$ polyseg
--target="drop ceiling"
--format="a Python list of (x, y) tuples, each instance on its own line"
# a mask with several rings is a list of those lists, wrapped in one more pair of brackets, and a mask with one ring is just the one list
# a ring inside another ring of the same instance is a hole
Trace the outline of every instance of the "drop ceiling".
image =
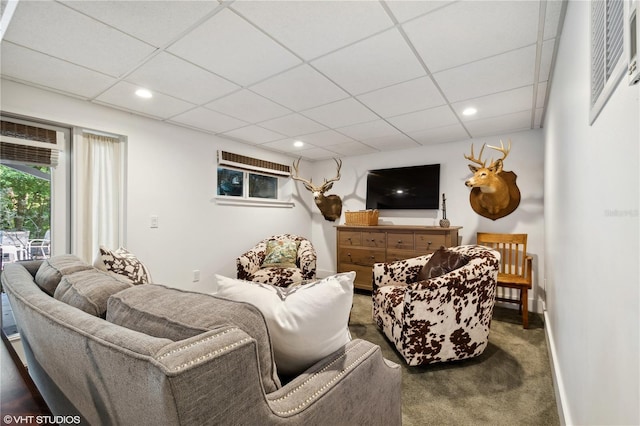
[[(476, 138), (541, 127), (557, 42), (562, 24), (563, 1), (364, 1), (32, 1), (19, 1), (1, 42), (1, 77), (84, 100), (311, 160), (357, 155)], [(140, 87), (153, 91), (152, 99), (137, 98), (133, 93)], [(471, 106), (478, 112), (469, 117), (461, 113)]]

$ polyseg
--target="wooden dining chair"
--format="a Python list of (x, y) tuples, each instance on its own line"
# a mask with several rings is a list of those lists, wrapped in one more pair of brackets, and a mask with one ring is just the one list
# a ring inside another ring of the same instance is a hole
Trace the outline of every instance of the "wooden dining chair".
[(528, 329), (528, 290), (532, 288), (532, 257), (527, 255), (527, 234), (511, 234), (483, 233), (479, 232), (477, 235), (477, 244), (492, 248), (501, 253), (501, 263), (497, 281), (497, 285), (501, 287), (512, 288), (520, 291), (520, 295), (519, 300), (502, 297), (495, 297), (499, 301), (518, 304), (522, 315), (523, 328)]

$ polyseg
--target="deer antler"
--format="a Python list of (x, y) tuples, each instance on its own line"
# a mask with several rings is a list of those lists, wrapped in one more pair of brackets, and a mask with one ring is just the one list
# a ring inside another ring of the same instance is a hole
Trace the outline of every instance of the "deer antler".
[(323, 187), (327, 185), (329, 183), (337, 181), (341, 178), (340, 171), (342, 165), (342, 161), (339, 159), (334, 158), (335, 163), (336, 161), (337, 167), (337, 172), (335, 177), (331, 179), (327, 180), (325, 177), (323, 185)]
[(470, 156), (464, 155), (465, 158), (470, 161), (479, 165), (484, 168), (485, 166), (486, 168), (486, 159), (485, 161), (481, 161), (482, 154), (485, 147), (484, 143), (482, 147), (478, 158), (476, 159), (474, 155), (474, 148), (473, 143), (471, 149), (471, 154)]
[(293, 168), (295, 173), (296, 174), (292, 173), (291, 174), (292, 179), (303, 182), (304, 183), (306, 187), (311, 187), (313, 186), (311, 178), (310, 181), (300, 177), (299, 176), (299, 165), (301, 158), (301, 157), (297, 159), (299, 160), (293, 162)]
[(504, 161), (508, 155), (510, 151), (511, 147), (511, 142), (509, 138), (508, 147), (509, 148), (505, 149), (502, 140), (500, 140), (501, 146), (500, 148), (499, 148), (495, 146), (488, 145), (488, 147), (498, 151), (502, 153), (503, 155), (504, 156), (500, 159), (495, 161), (494, 162), (492, 158), (492, 162), (491, 166), (495, 165), (496, 161)]

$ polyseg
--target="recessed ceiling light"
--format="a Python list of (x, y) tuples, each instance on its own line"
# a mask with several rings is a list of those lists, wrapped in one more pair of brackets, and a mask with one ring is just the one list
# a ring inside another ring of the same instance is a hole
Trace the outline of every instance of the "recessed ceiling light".
[(146, 89), (139, 89), (134, 93), (138, 96), (142, 98), (152, 98), (153, 96), (152, 92)]
[(300, 147), (304, 146), (304, 143), (301, 141), (296, 141), (292, 144), (296, 147)]
[(466, 116), (471, 116), (476, 114), (477, 113), (477, 109), (472, 107), (470, 107), (463, 110), (462, 114)]

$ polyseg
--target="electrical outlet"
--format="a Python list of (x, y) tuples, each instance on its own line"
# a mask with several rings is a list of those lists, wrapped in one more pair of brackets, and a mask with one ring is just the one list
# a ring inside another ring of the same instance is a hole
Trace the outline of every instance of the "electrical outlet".
[(150, 218), (150, 228), (158, 228), (159, 226), (158, 220), (158, 216), (156, 215), (152, 215)]
[(193, 282), (198, 282), (200, 279), (200, 270), (193, 270)]

